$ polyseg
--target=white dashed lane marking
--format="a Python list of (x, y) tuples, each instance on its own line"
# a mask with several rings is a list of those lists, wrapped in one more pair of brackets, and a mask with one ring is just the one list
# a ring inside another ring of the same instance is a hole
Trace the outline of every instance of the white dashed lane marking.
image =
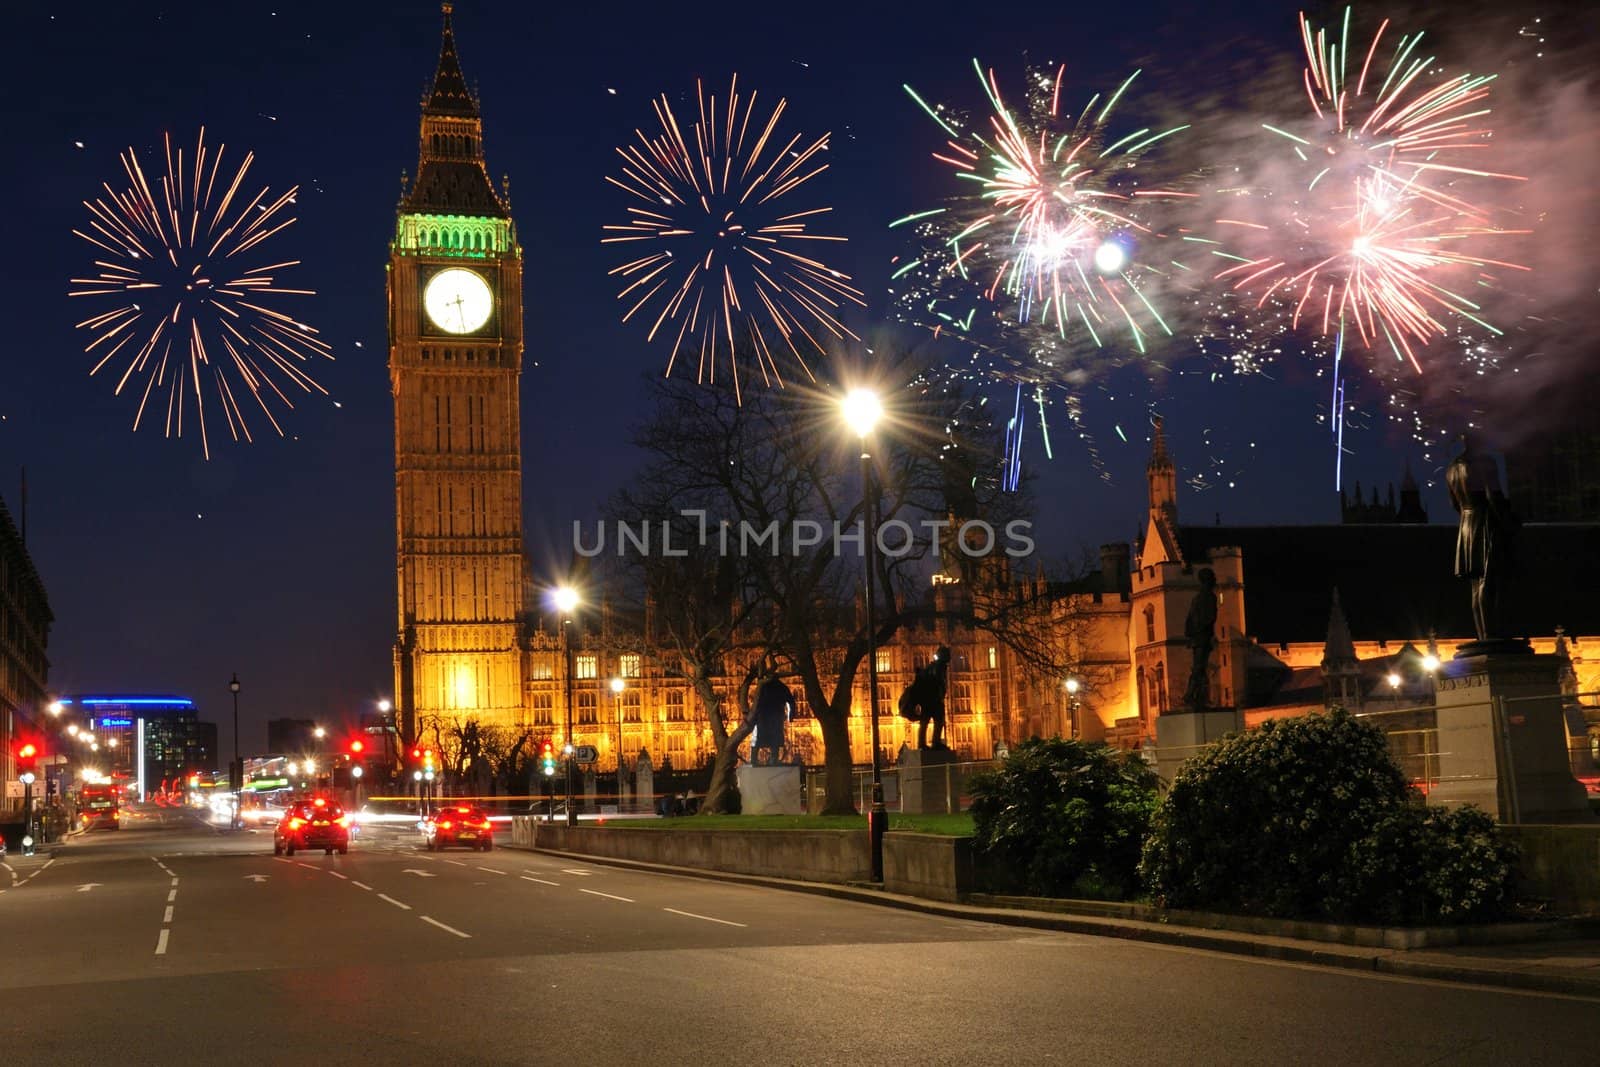
[(460, 938), (467, 939), (472, 936), (430, 917), (431, 916), (422, 915), (420, 917), (423, 921), (448, 932)]
[(363, 890), (369, 891), (373, 891), (371, 886), (356, 880), (351, 879), (351, 884)]
[(522, 874), (521, 879), (550, 886), (559, 886), (560, 883)]
[(598, 891), (586, 889), (579, 889), (579, 891), (588, 894), (607, 898), (623, 902), (635, 902), (632, 898), (628, 898)]
[(160, 931), (157, 944), (154, 953), (156, 955), (164, 955), (167, 951), (169, 936), (169, 928), (163, 927)]
[(478, 870), (499, 875), (505, 875), (509, 872), (502, 870), (480, 866), (479, 865)]
[(378, 897), (395, 906), (405, 910), (412, 910), (411, 906), (397, 900), (383, 893), (377, 893)]
[(664, 911), (682, 916), (695, 918), (720, 924), (743, 928), (747, 928), (748, 924), (741, 923), (679, 910), (665, 906)]

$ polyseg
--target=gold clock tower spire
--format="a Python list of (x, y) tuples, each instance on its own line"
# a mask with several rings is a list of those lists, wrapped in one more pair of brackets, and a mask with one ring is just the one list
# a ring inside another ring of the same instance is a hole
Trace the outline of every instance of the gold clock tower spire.
[(519, 383), (522, 353), (521, 253), (505, 196), (496, 189), (485, 168), (479, 102), (462, 75), (451, 22), (451, 6), (445, 3), (442, 44), (432, 87), (422, 102), (419, 170), (401, 199), (388, 267), (389, 365), (395, 415), (398, 623), (394, 655), (397, 725), (407, 746), (435, 719), (447, 722), (476, 718), (486, 725), (519, 722), (523, 716), (524, 562), (521, 497)]

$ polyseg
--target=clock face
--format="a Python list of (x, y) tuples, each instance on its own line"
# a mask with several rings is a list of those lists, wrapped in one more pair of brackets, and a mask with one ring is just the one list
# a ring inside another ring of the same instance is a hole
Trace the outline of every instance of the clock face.
[(480, 329), (489, 319), (493, 309), (493, 295), (489, 285), (481, 275), (467, 269), (450, 268), (441, 271), (431, 277), (424, 290), (424, 307), (428, 317), (435, 327), (451, 334), (468, 334)]

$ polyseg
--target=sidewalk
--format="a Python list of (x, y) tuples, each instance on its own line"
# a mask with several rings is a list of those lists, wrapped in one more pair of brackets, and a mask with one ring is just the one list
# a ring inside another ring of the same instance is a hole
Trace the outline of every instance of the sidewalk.
[(543, 849), (531, 850), (588, 863), (802, 892), (952, 918), (1096, 936), (1103, 936), (1400, 976), (1548, 992), (1600, 999), (1600, 938), (1423, 949), (1374, 948), (1127, 919), (942, 902), (886, 892), (867, 885), (812, 882), (672, 866)]

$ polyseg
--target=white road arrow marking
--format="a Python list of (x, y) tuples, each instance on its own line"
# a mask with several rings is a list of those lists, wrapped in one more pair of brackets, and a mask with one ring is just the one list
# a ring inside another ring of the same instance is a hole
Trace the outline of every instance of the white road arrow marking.
[(401, 873), (411, 873), (423, 878), (432, 877), (436, 877), (433, 873), (418, 869), (403, 869)]
[(243, 876), (247, 880), (251, 880), (258, 884), (268, 880), (269, 876), (258, 874)]
[(102, 883), (87, 883), (81, 884), (77, 887), (77, 892), (88, 892), (94, 888), (103, 885)]

